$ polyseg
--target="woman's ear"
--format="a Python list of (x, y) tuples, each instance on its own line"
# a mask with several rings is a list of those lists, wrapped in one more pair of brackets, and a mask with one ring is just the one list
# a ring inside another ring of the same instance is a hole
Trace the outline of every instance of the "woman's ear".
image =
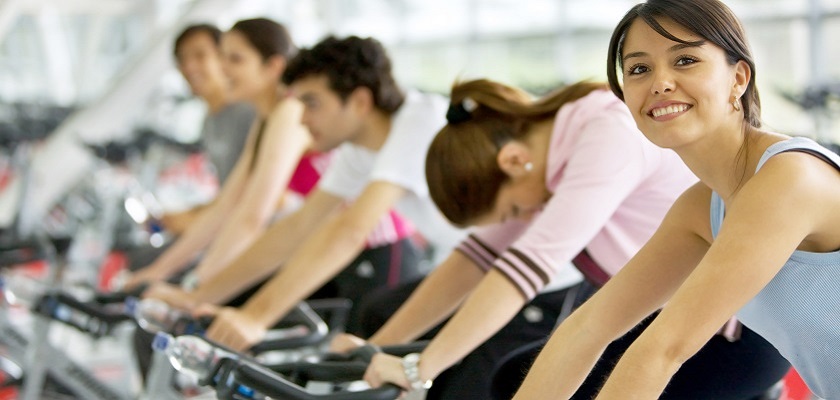
[(734, 65), (734, 71), (735, 73), (732, 91), (733, 91), (732, 96), (739, 99), (745, 93), (751, 79), (752, 72), (747, 62), (740, 60)]
[(502, 146), (497, 156), (497, 162), (501, 170), (511, 178), (517, 178), (527, 174), (533, 166), (530, 152), (526, 145), (520, 142), (512, 140)]

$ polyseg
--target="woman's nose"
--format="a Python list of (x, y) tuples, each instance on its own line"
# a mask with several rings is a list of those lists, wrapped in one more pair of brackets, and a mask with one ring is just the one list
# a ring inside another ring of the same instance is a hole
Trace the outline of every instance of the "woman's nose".
[(662, 94), (674, 91), (675, 83), (673, 77), (667, 70), (661, 70), (654, 73), (654, 78), (651, 89), (652, 94)]

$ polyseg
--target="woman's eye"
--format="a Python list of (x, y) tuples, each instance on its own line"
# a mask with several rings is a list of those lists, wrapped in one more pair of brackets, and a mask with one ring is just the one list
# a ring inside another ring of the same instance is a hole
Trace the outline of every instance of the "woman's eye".
[(692, 57), (686, 56), (681, 56), (683, 57), (679, 57), (676, 63), (676, 65), (687, 65), (695, 63), (698, 61), (697, 59)]
[(648, 70), (647, 66), (639, 64), (638, 64), (631, 66), (627, 71), (628, 75), (635, 75), (643, 73), (648, 71)]

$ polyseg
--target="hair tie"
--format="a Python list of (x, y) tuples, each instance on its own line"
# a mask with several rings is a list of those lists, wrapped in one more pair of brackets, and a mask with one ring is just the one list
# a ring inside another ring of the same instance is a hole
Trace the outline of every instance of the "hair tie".
[(460, 102), (450, 104), (446, 116), (446, 118), (449, 124), (457, 124), (471, 119), (471, 112), (477, 109), (478, 105), (475, 101), (468, 97), (466, 97)]

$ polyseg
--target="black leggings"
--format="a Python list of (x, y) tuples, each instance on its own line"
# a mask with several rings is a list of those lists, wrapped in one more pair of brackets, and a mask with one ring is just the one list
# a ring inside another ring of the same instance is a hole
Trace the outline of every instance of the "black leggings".
[[(349, 298), (353, 303), (348, 320), (347, 332), (358, 333), (359, 327), (358, 305), (363, 302), (363, 297), (379, 287), (393, 288), (410, 281), (414, 281), (422, 277), (423, 273), (420, 269), (421, 253), (415, 244), (409, 239), (403, 239), (396, 243), (364, 250), (339, 274), (312, 295), (309, 299), (338, 298)], [(134, 337), (134, 346), (140, 370), (145, 377), (151, 362), (152, 355), (150, 349), (154, 335), (137, 328)], [(261, 288), (265, 280), (243, 292), (225, 305), (231, 307), (238, 307), (246, 303), (249, 298)]]
[[(582, 283), (572, 288), (541, 294), (524, 307), (507, 325), (457, 364), (442, 373), (435, 381), (427, 396), (427, 400), (510, 399), (524, 378), (539, 350), (555, 326), (565, 302), (571, 301), (574, 309), (594, 293), (595, 289), (589, 283)], [(680, 369), (666, 389), (662, 399), (684, 400), (688, 399), (741, 400), (753, 399), (766, 391), (783, 378), (789, 368), (788, 363), (768, 342), (744, 326), (741, 339), (732, 343), (717, 335)], [(651, 316), (630, 332), (609, 346), (573, 399), (588, 400), (594, 398), (615, 364), (629, 346), (653, 320)], [(382, 293), (375, 299), (368, 299), (369, 303), (362, 311), (367, 337), (388, 318), (384, 315), (393, 311), (416, 287), (416, 283), (387, 294)], [(520, 349), (532, 350), (510, 359)]]

